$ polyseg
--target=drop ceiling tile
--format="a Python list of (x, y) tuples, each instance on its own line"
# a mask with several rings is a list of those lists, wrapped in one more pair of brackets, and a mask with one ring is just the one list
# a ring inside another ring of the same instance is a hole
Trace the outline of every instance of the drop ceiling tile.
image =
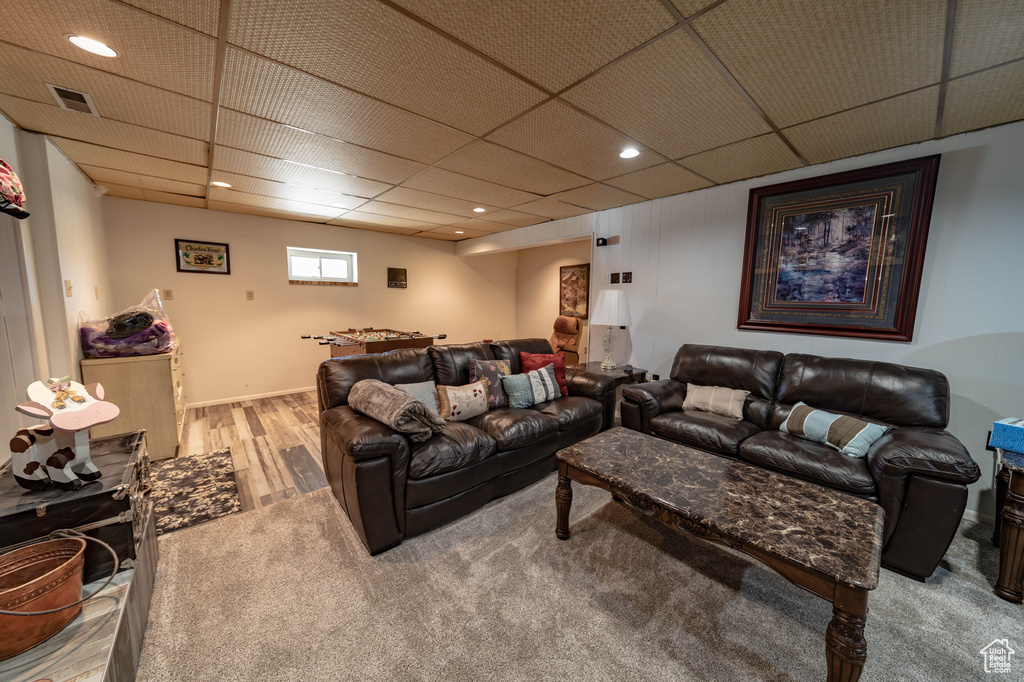
[(384, 225), (379, 225), (339, 218), (327, 222), (328, 225), (346, 227), (382, 233), (396, 234), (406, 236), (417, 234), (422, 231), (418, 228), (398, 227)]
[(280, 219), (298, 221), (311, 222), (321, 224), (328, 222), (323, 216), (288, 211), (271, 209), (229, 202), (210, 200), (207, 207), (212, 210)]
[(169, 193), (190, 195), (200, 197), (205, 195), (205, 185), (184, 182), (123, 171), (84, 165), (78, 166), (89, 178), (98, 183), (112, 183)]
[(449, 241), (454, 242), (463, 240), (465, 237), (461, 235), (453, 235), (430, 231), (420, 231), (411, 236), (422, 238), (432, 239), (440, 241)]
[(377, 0), (349, 0), (341, 4), (332, 0), (310, 0), (299, 4), (291, 0), (268, 0), (233, 4), (229, 36), (231, 43), (469, 133), (479, 136), (542, 100), (545, 94), (510, 73)]
[(222, 146), (218, 146), (214, 153), (213, 165), (214, 169), (265, 179), (362, 197), (371, 197), (392, 187), (392, 185), (347, 174), (323, 169)]
[(144, 195), (146, 200), (154, 202), (188, 206), (196, 208), (205, 208), (206, 202), (205, 198), (158, 191), (156, 190), (143, 190)]
[(123, 0), (124, 2), (175, 22), (215, 37), (217, 37), (220, 12), (220, 2), (216, 0)]
[(210, 128), (210, 115), (211, 107), (209, 103), (148, 85), (127, 78), (0, 42), (0, 73), (5, 74), (0, 81), (0, 91), (9, 94), (47, 104), (57, 104), (45, 83), (88, 93), (102, 118), (117, 120), (196, 139), (208, 140)]
[(495, 224), (501, 224), (505, 226), (516, 227), (522, 227), (537, 224), (541, 222), (545, 222), (547, 219), (543, 217), (512, 210), (504, 209), (496, 211), (480, 214), (480, 220), (489, 221)]
[[(667, 160), (604, 124), (559, 100), (551, 100), (492, 133), (486, 139), (595, 180), (601, 180), (666, 161)], [(636, 158), (624, 159), (618, 155), (627, 147), (637, 148), (640, 153)]]
[[(31, 0), (31, 12), (22, 7), (8, 10), (0, 27), (0, 39), (27, 48), (207, 101), (211, 101), (216, 48), (215, 39), (126, 5), (106, 0)], [(85, 35), (108, 45), (119, 53), (115, 59), (94, 55), (71, 44), (64, 35)]]
[(1024, 57), (1024, 8), (1019, 0), (958, 0), (957, 5), (951, 64), (951, 76), (957, 76)]
[(345, 210), (337, 207), (325, 206), (304, 202), (287, 200), (247, 193), (225, 188), (211, 187), (209, 197), (211, 201), (239, 204), (278, 211), (301, 214), (309, 216), (320, 216), (325, 221), (330, 218), (336, 217)]
[(483, 206), (489, 205), (503, 207), (512, 206), (540, 198), (538, 195), (503, 186), (476, 178), (435, 167), (431, 167), (404, 182), (403, 186), (461, 199), (472, 202), (477, 202)]
[(107, 188), (106, 196), (110, 196), (140, 200), (141, 201), (145, 200), (144, 191), (140, 188), (127, 186), (110, 183), (102, 183), (98, 185)]
[(447, 0), (395, 0), (403, 7), (552, 92), (562, 89), (674, 25), (676, 21), (658, 0), (593, 0), (589, 2), (552, 2), (548, 0), (519, 0), (515, 2), (475, 3), (453, 3)]
[(350, 211), (339, 217), (349, 223), (364, 224), (368, 226), (377, 225), (383, 225), (395, 227), (413, 228), (421, 230), (431, 229), (437, 227), (437, 224), (428, 222), (396, 217), (387, 216), (359, 211)]
[(587, 184), (587, 179), (547, 163), (512, 150), (479, 139), (436, 164), (441, 168), (479, 178), (502, 185), (542, 195), (550, 194)]
[(172, 160), (199, 165), (206, 165), (207, 143), (146, 128), (64, 109), (56, 105), (50, 105), (0, 94), (0, 109), (18, 125), (25, 130), (79, 140), (103, 146), (157, 156)]
[(230, 183), (231, 189), (241, 192), (260, 195), (304, 203), (337, 208), (336, 214), (353, 209), (365, 203), (367, 199), (324, 190), (257, 178), (239, 174), (218, 171), (213, 174), (213, 180)]
[(190, 183), (205, 184), (208, 170), (202, 166), (191, 165), (149, 156), (109, 148), (57, 137), (50, 137), (51, 141), (59, 148), (74, 162), (79, 165), (88, 165), (171, 179)]
[(286, 66), (234, 48), (228, 48), (225, 68), (223, 102), (224, 106), (355, 144), (426, 163), (432, 163), (473, 140), (471, 135)]
[(710, 182), (673, 163), (666, 163), (660, 165), (627, 174), (606, 181), (606, 183), (649, 199), (654, 199), (672, 195), (684, 193), (711, 186)]
[(769, 134), (746, 140), (679, 160), (680, 164), (720, 184), (748, 178), (761, 176), (802, 166), (801, 162), (777, 135)]
[(671, 0), (672, 4), (681, 12), (684, 17), (689, 17), (713, 2), (713, 0)]
[(439, 238), (441, 237), (450, 238), (453, 240), (461, 240), (484, 236), (492, 233), (486, 231), (476, 230), (461, 224), (440, 227), (416, 234), (417, 237)]
[[(930, 139), (933, 135), (938, 104), (939, 87), (937, 86), (862, 107), (786, 129), (782, 132), (811, 164), (849, 157)], [(878, 121), (886, 121), (888, 125), (880, 126)]]
[(565, 93), (562, 97), (650, 148), (670, 158), (676, 158), (767, 132), (770, 128), (709, 60), (684, 30), (678, 30), (619, 62)]
[(472, 217), (476, 215), (475, 208), (484, 208), (488, 211), (495, 210), (495, 207), (461, 199), (418, 190), (407, 187), (396, 187), (375, 198), (380, 201), (466, 217)]
[(479, 219), (470, 219), (448, 226), (454, 229), (467, 229), (483, 233), (491, 234), (515, 229), (519, 226)]
[(644, 201), (644, 198), (616, 188), (594, 183), (587, 186), (567, 191), (553, 196), (554, 199), (573, 204), (595, 211), (602, 210)]
[(694, 29), (748, 93), (779, 127), (784, 127), (936, 83), (940, 79), (943, 54), (946, 3), (929, 0), (912, 0), (882, 4), (874, 0), (850, 0), (836, 4), (813, 0), (784, 0), (767, 4), (758, 0), (729, 0), (693, 21)]
[(424, 168), (423, 164), (299, 130), (235, 111), (226, 109), (221, 111), (217, 134), (217, 144), (304, 164), (319, 168), (341, 172), (387, 183), (398, 183)]
[(438, 225), (445, 225), (464, 220), (463, 216), (437, 212), (413, 207), (405, 206), (376, 200), (367, 203), (360, 207), (360, 211), (386, 216), (403, 218), (431, 223)]
[(1024, 118), (1024, 62), (1019, 62), (950, 81), (948, 87), (942, 126), (942, 135), (945, 136)]
[(543, 198), (538, 200), (518, 205), (514, 208), (518, 211), (545, 217), (552, 219), (561, 219), (592, 212), (588, 209), (547, 198)]

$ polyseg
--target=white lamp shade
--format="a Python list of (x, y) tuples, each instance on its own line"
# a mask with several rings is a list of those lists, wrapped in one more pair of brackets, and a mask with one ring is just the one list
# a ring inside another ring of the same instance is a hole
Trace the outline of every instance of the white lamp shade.
[(631, 322), (626, 292), (620, 289), (603, 289), (599, 291), (593, 313), (590, 319), (590, 324), (616, 326), (629, 326)]

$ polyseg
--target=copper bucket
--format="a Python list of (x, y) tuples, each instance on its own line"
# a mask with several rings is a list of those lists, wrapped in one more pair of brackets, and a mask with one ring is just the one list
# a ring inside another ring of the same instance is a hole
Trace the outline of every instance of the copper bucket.
[[(91, 596), (80, 600), (83, 583), (84, 555), (86, 539), (95, 540), (73, 532), (58, 532), (51, 534), (50, 539), (0, 555), (0, 660), (6, 659), (29, 649), (50, 638), (65, 627), (80, 613), (83, 603), (106, 587), (115, 574)], [(114, 574), (119, 567), (115, 552), (107, 546), (115, 558)]]

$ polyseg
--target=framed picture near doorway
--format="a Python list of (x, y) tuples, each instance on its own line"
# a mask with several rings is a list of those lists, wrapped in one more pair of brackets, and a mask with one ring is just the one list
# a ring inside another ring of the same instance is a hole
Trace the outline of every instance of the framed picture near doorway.
[(559, 304), (559, 315), (583, 319), (587, 319), (589, 312), (589, 284), (590, 264), (581, 264), (577, 265), (561, 266), (560, 271)]
[(738, 327), (742, 329), (909, 341), (912, 337), (939, 160), (938, 155), (753, 189), (750, 194)]
[(230, 268), (228, 244), (182, 239), (175, 239), (175, 246), (177, 262), (177, 272), (197, 272), (211, 274), (230, 274)]

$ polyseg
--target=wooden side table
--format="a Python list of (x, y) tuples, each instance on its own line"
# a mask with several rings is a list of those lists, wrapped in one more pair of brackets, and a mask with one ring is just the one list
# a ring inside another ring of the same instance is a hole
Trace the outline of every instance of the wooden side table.
[(1005, 501), (999, 511), (1000, 526), (999, 531), (1000, 561), (998, 577), (994, 587), (995, 593), (1002, 598), (1017, 603), (1024, 601), (1024, 454), (1002, 450), (1003, 469), (999, 474), (1007, 473)]
[(600, 374), (613, 377), (616, 383), (616, 387), (626, 384), (641, 383), (646, 380), (647, 370), (634, 367), (631, 372), (632, 376), (624, 370), (623, 364), (609, 370), (605, 370), (601, 369), (601, 361), (590, 362), (566, 366), (567, 374), (578, 372), (587, 372), (596, 374)]

